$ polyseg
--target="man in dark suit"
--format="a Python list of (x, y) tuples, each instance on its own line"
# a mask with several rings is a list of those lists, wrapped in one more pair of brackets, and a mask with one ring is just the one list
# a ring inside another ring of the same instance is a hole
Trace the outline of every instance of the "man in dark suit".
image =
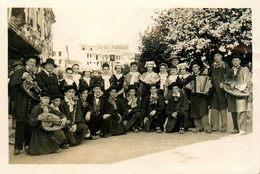
[(88, 96), (87, 100), (91, 107), (92, 108), (90, 112), (89, 111), (85, 118), (88, 122), (89, 129), (91, 133), (91, 135), (94, 139), (98, 138), (97, 134), (96, 133), (97, 131), (101, 131), (101, 137), (103, 137), (107, 138), (110, 133), (109, 131), (110, 129), (110, 118), (112, 114), (113, 110), (112, 104), (108, 101), (108, 99), (104, 96), (102, 91), (103, 87), (101, 83), (96, 83), (92, 85), (93, 89), (93, 93), (92, 94)]
[(58, 83), (58, 79), (55, 73), (53, 73), (54, 70), (57, 66), (52, 58), (47, 58), (46, 62), (45, 62), (42, 64), (44, 68), (40, 73), (39, 72), (37, 76), (37, 80), (39, 87), (43, 90), (41, 91), (45, 92), (47, 91), (52, 96), (58, 93), (59, 92)]
[[(35, 90), (38, 89), (37, 83), (35, 81), (36, 75), (35, 73), (36, 65), (38, 65), (40, 61), (40, 57), (33, 55), (28, 55), (23, 58), (23, 64), (26, 66), (23, 68), (18, 70), (14, 73), (13, 77), (10, 81), (10, 86), (15, 92), (14, 97), (15, 95), (13, 114), (17, 120), (16, 123), (14, 154), (15, 155), (19, 155), (21, 150), (25, 149), (27, 152), (32, 132), (31, 126), (30, 128), (29, 124), (29, 117), (33, 108), (39, 103), (37, 96), (37, 94)], [(26, 90), (24, 84), (28, 84), (25, 86), (32, 86), (31, 90)]]

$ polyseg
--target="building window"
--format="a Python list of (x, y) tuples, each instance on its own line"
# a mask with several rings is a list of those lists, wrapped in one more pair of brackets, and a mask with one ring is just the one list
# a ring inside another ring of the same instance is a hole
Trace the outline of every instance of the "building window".
[(59, 59), (59, 64), (63, 63), (62, 62), (62, 59)]
[(89, 49), (92, 51), (92, 48)]
[(89, 62), (87, 62), (87, 65), (89, 65)]
[(60, 50), (59, 55), (60, 58), (62, 54), (62, 53)]
[(85, 50), (84, 46), (83, 48), (82, 46), (82, 50)]
[(97, 62), (97, 67), (99, 64), (99, 62)]
[(87, 58), (89, 58), (89, 54), (87, 54)]
[(89, 63), (92, 64), (92, 62)]
[(96, 63), (95, 61), (94, 64)]
[(98, 60), (98, 55), (96, 55), (96, 60)]
[(56, 56), (56, 51), (53, 51), (53, 54), (51, 55)]
[(92, 57), (91, 53), (90, 56), (91, 57)]

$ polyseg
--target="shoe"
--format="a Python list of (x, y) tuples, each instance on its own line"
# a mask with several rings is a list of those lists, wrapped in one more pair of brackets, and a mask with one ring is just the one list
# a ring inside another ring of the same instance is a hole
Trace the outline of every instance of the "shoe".
[(15, 142), (14, 138), (9, 138), (9, 145), (14, 145), (15, 143)]
[(62, 149), (60, 148), (58, 149), (53, 152), (57, 153), (61, 152)]
[(135, 128), (133, 131), (136, 133), (140, 132), (138, 131), (140, 130)]
[(240, 132), (236, 129), (232, 129), (231, 132), (233, 134), (239, 133)]
[(220, 129), (220, 132), (226, 132), (226, 130), (224, 129)]
[(101, 131), (100, 130), (95, 133), (98, 135), (102, 134), (101, 133)]
[(68, 149), (69, 148), (69, 144), (62, 144), (61, 148), (64, 149)]
[(198, 133), (199, 131), (199, 130), (195, 128), (191, 128), (190, 130), (194, 133)]
[(180, 128), (179, 134), (185, 134), (185, 132), (184, 128)]
[(27, 152), (28, 152), (29, 146), (25, 146), (24, 150)]
[(101, 135), (101, 138), (109, 138), (109, 136), (107, 135)]
[(209, 129), (210, 130), (205, 130), (206, 133), (211, 133), (213, 132)]
[(239, 135), (245, 135), (246, 133), (246, 131), (244, 130), (240, 130)]
[(20, 150), (16, 149), (15, 149), (13, 154), (15, 155), (19, 155), (20, 154)]
[(98, 139), (100, 137), (98, 135), (95, 135), (91, 136), (93, 140)]
[(162, 133), (163, 132), (159, 126), (156, 131), (158, 133)]

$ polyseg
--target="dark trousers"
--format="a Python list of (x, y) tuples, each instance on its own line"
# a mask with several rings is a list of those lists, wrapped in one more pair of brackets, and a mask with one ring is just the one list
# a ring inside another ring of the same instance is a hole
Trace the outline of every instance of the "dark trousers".
[(141, 127), (141, 123), (140, 112), (135, 112), (131, 111), (127, 116), (126, 121), (127, 119), (128, 123), (126, 126), (126, 129), (129, 130), (131, 129), (129, 128), (136, 128)]
[(91, 118), (88, 122), (89, 129), (91, 133), (91, 135), (94, 135), (95, 136), (97, 131), (101, 130), (101, 134), (106, 135), (110, 133), (109, 131), (110, 129), (110, 117), (109, 117), (105, 119), (103, 119), (103, 116), (97, 116), (92, 114), (91, 117)]
[(29, 146), (30, 141), (32, 133), (32, 128), (33, 127), (29, 126), (29, 122), (24, 122), (16, 121), (16, 125), (15, 138), (15, 144), (14, 148), (19, 150), (23, 150), (24, 145), (25, 146)]
[(232, 112), (231, 115), (232, 113), (232, 118), (234, 129), (239, 130), (238, 125), (237, 117), (238, 113), (236, 112)]
[(149, 121), (146, 122), (146, 124), (144, 124), (144, 127), (146, 131), (149, 131), (155, 129), (156, 127), (160, 127), (163, 131), (163, 127), (165, 120), (164, 115), (160, 112), (157, 113), (153, 116), (148, 116), (150, 117)]
[(166, 128), (166, 133), (170, 133), (173, 132), (178, 131), (181, 129), (179, 128), (184, 128), (185, 119), (185, 115), (181, 112), (180, 111), (177, 115), (177, 118), (175, 118), (171, 116), (169, 116), (165, 126)]

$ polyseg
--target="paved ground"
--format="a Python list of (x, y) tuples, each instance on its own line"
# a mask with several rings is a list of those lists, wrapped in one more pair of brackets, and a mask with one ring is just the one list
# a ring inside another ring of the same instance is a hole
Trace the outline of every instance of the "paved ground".
[[(22, 152), (21, 155), (15, 156), (13, 154), (13, 146), (9, 144), (9, 163), (12, 164), (107, 164), (118, 163), (124, 161), (131, 160), (131, 161), (144, 156), (163, 153), (168, 151), (171, 155), (174, 151), (174, 149), (187, 146), (193, 147), (194, 151), (200, 152), (204, 147), (204, 145), (198, 146), (198, 142), (199, 143), (215, 142), (215, 144), (221, 143), (220, 139), (224, 138), (230, 139), (230, 143), (232, 144), (234, 139), (229, 132), (225, 133), (214, 132), (210, 134), (203, 133), (197, 133), (187, 132), (183, 135), (177, 133), (167, 134), (166, 133), (158, 134), (154, 132), (148, 133), (144, 132), (136, 133), (131, 132), (126, 135), (118, 136), (111, 137), (106, 139), (102, 138), (97, 140), (85, 140), (81, 145), (64, 150), (59, 153), (45, 155), (39, 156), (29, 156)], [(249, 132), (251, 132), (251, 123), (249, 123)], [(14, 132), (10, 127), (10, 133)], [(212, 151), (219, 150), (212, 148)], [(249, 133), (246, 137), (251, 137)]]

